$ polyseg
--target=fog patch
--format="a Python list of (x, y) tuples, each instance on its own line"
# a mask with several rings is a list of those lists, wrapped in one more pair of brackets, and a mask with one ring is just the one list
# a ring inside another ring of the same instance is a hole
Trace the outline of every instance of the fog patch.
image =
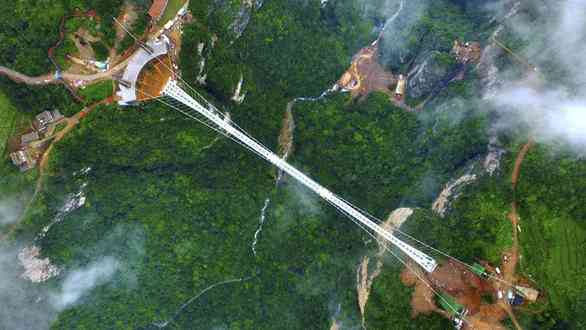
[(23, 330), (38, 329), (40, 330), (49, 329), (50, 323), (57, 317), (57, 310), (47, 303), (47, 290), (31, 284), (20, 278), (22, 270), (21, 266), (17, 263), (17, 256), (19, 248), (15, 246), (0, 246), (0, 329)]
[(289, 180), (285, 186), (288, 194), (293, 200), (294, 204), (296, 204), (298, 208), (298, 212), (302, 215), (317, 215), (321, 213), (320, 203), (320, 199), (318, 195), (297, 181), (295, 180)]
[(447, 99), (441, 98), (441, 99), (432, 101), (433, 111), (424, 111), (417, 113), (418, 118), (426, 127), (430, 127), (433, 134), (440, 134), (445, 130), (459, 127), (466, 119), (479, 118), (479, 113), (476, 111), (481, 104), (477, 98), (469, 99), (461, 97), (452, 97)]
[[(406, 0), (399, 14), (395, 17), (384, 24), (384, 29), (382, 36), (380, 51), (382, 55), (382, 63), (387, 64), (394, 68), (407, 62), (412, 45), (411, 34), (412, 30), (420, 21), (428, 7), (427, 1), (421, 0)], [(387, 8), (385, 14), (389, 16), (394, 14), (400, 7), (401, 2), (397, 0), (386, 0), (383, 8)]]
[(52, 293), (50, 297), (50, 303), (60, 311), (75, 304), (84, 296), (88, 294), (94, 288), (111, 280), (115, 272), (120, 269), (121, 264), (116, 258), (110, 257), (104, 257), (101, 260), (94, 262), (87, 266), (69, 273), (61, 284), (61, 287), (57, 293)]
[[(384, 20), (392, 19), (394, 15), (401, 11), (405, 1), (409, 0), (375, 0), (377, 1), (369, 0), (360, 0), (358, 2), (362, 11), (364, 18), (369, 18), (382, 16)], [(383, 23), (381, 26), (385, 25)]]
[(23, 205), (15, 199), (5, 199), (0, 201), (0, 226), (8, 225), (17, 222), (17, 221), (22, 213), (23, 209)]
[(509, 131), (523, 129), (525, 125), (538, 142), (547, 143), (555, 143), (561, 140), (567, 143), (580, 153), (584, 153), (586, 149), (586, 99), (574, 98), (560, 90), (541, 92), (525, 86), (510, 88), (504, 88), (494, 97), (489, 99), (495, 104), (503, 119), (497, 123), (499, 129)]
[[(133, 289), (137, 284), (137, 270), (141, 265), (144, 254), (144, 234), (141, 230), (121, 225), (113, 229), (106, 237), (95, 244), (91, 244), (82, 251), (73, 251), (75, 260), (84, 260), (82, 264), (75, 262), (68, 265), (59, 265), (60, 275), (44, 283), (32, 283), (28, 280), (21, 278), (25, 269), (18, 259), (18, 254), (26, 249), (26, 245), (19, 242), (12, 243), (0, 242), (0, 329), (21, 330), (41, 330), (50, 329), (52, 323), (62, 311), (85, 302), (91, 298), (93, 290), (104, 285), (113, 286), (119, 289)], [(42, 261), (47, 257), (40, 254), (34, 253), (35, 257)]]
[[(532, 64), (536, 65), (534, 72), (520, 64), (527, 76), (523, 78), (503, 83), (495, 92), (485, 96), (495, 107), (501, 119), (495, 125), (500, 132), (511, 133), (526, 129), (538, 142), (554, 145), (561, 143), (569, 146), (580, 155), (586, 153), (586, 80), (582, 69), (586, 63), (586, 2), (570, 1), (561, 1), (554, 4), (535, 3), (528, 6), (534, 16), (518, 14), (512, 18), (506, 27), (529, 44), (520, 52)], [(535, 36), (545, 35), (541, 40)]]

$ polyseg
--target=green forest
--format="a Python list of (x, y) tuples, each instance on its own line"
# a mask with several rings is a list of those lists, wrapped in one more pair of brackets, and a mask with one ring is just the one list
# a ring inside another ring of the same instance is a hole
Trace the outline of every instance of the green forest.
[[(511, 223), (505, 220), (514, 200), (519, 205), (521, 258), (518, 272), (531, 280), (543, 294), (535, 304), (514, 310), (524, 329), (586, 329), (586, 260), (580, 253), (586, 246), (585, 163), (582, 155), (562, 141), (537, 143), (526, 156), (516, 191), (510, 185), (518, 150), (530, 139), (531, 130), (524, 126), (498, 132), (503, 151), (500, 168), (490, 176), (482, 171), (482, 161), (489, 151), (491, 129), (504, 116), (483, 97), (479, 67), (467, 65), (462, 79), (446, 81), (442, 74), (459, 68), (450, 52), (454, 40), (479, 40), (483, 47), (500, 22), (478, 1), (450, 0), (406, 0), (404, 11), (383, 35), (379, 57), (386, 70), (405, 73), (428, 61), (436, 61), (435, 85), (422, 89), (423, 97), (407, 95), (407, 104), (415, 105), (432, 95), (420, 111), (407, 112), (378, 91), (360, 99), (339, 91), (313, 101), (295, 98), (316, 97), (333, 85), (351, 64), (352, 56), (376, 39), (382, 25), (399, 7), (400, 1), (331, 0), (323, 6), (319, 1), (268, 0), (255, 2), (245, 29), (237, 36), (233, 23), (242, 17), (244, 1), (189, 1), (192, 22), (183, 26), (183, 43), (178, 63), (184, 78), (220, 110), (231, 113), (231, 120), (272, 150), (277, 150), (283, 118), (290, 103), (295, 125), (290, 163), (346, 200), (383, 220), (398, 206), (416, 209), (402, 230), (436, 248), (470, 263), (480, 260), (498, 264), (502, 251), (511, 246)], [(0, 146), (0, 199), (15, 198), (27, 208), (14, 229), (0, 222), (0, 232), (11, 232), (8, 238), (0, 238), (0, 252), (34, 242), (63, 273), (45, 283), (23, 285), (22, 295), (35, 302), (37, 292), (59, 290), (68, 274), (109, 256), (119, 265), (111, 280), (96, 286), (74, 304), (51, 312), (51, 323), (37, 326), (42, 329), (329, 329), (335, 319), (346, 329), (362, 328), (356, 293), (356, 271), (362, 256), (375, 256), (379, 246), (365, 232), (316, 195), (286, 175), (277, 185), (275, 168), (234, 142), (156, 101), (133, 106), (99, 105), (54, 147), (44, 176), (36, 170), (21, 173), (13, 166), (5, 145)], [(123, 1), (70, 0), (6, 2), (0, 17), (0, 65), (35, 77), (56, 70), (46, 51), (58, 41), (60, 19), (76, 10), (95, 10), (101, 20), (70, 20), (68, 31), (83, 26), (102, 37), (102, 58), (115, 41), (114, 17), (118, 17)], [(0, 142), (27, 128), (35, 114), (57, 109), (68, 117), (111, 95), (113, 81), (104, 81), (79, 91), (85, 101), (79, 103), (62, 84), (29, 87), (0, 75)], [(411, 289), (400, 282), (401, 265), (389, 253), (380, 276), (374, 282), (364, 317), (367, 329), (449, 329), (452, 323), (436, 313), (411, 318)], [(462, 189), (444, 218), (431, 210), (432, 203), (448, 182), (470, 171), (479, 178)], [(67, 199), (81, 190), (86, 198), (84, 206), (66, 215), (38, 241), (37, 235), (59, 215)], [(548, 88), (567, 79), (555, 63), (542, 62)], [(137, 35), (147, 32), (146, 13), (152, 1), (131, 0), (141, 17), (135, 27)], [(535, 40), (525, 40), (511, 27), (506, 28), (505, 40), (516, 51)], [(510, 56), (501, 51), (496, 65), (510, 76), (518, 75)], [(519, 11), (539, 23), (538, 4), (525, 1)], [(66, 41), (56, 53), (59, 65), (66, 68), (65, 56), (76, 46)], [(240, 105), (231, 99), (242, 76), (246, 97)], [(160, 22), (167, 22), (182, 2), (173, 0)], [(205, 61), (206, 84), (198, 83), (202, 56)], [(126, 38), (121, 48), (130, 46), (134, 40)], [(260, 232), (261, 212), (266, 213)]]

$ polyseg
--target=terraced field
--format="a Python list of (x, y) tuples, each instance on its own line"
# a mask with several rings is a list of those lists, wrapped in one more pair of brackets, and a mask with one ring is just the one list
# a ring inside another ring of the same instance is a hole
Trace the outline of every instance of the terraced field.
[(173, 19), (178, 12), (185, 3), (187, 1), (183, 0), (169, 0), (166, 8), (160, 19), (157, 24), (161, 26), (165, 25), (169, 20)]
[[(5, 94), (0, 92), (0, 141), (6, 141), (13, 135), (17, 132), (19, 128), (26, 124), (26, 116), (24, 116), (17, 111)], [(0, 146), (0, 154), (5, 156), (6, 143), (2, 143)]]
[[(586, 275), (583, 270), (586, 265), (585, 259), (581, 256), (586, 246), (586, 230), (564, 214), (554, 214), (557, 212), (539, 206), (537, 210), (532, 210), (531, 213), (540, 216), (526, 216), (523, 220), (524, 226), (521, 235), (522, 244), (524, 248), (523, 255), (525, 259), (520, 261), (522, 266), (529, 264), (533, 266), (522, 268), (526, 273), (530, 275), (544, 291), (545, 295), (549, 296), (551, 304), (557, 307), (568, 305), (586, 290)], [(541, 218), (545, 214), (547, 218)]]

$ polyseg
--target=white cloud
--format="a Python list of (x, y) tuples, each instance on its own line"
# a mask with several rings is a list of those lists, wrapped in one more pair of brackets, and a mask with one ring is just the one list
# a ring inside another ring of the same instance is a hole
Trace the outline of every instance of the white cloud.
[(538, 142), (547, 143), (564, 142), (580, 154), (586, 153), (586, 78), (582, 69), (586, 63), (586, 2), (561, 1), (554, 6), (540, 7), (535, 11), (540, 15), (537, 21), (530, 22), (526, 17), (516, 17), (512, 19), (512, 28), (515, 33), (530, 42), (523, 52), (530, 60), (544, 70), (549, 70), (556, 66), (557, 73), (556, 82), (548, 81), (543, 82), (543, 86), (535, 86), (535, 78), (506, 83), (493, 94), (487, 97), (501, 115), (501, 120), (496, 124), (502, 129), (512, 130), (521, 127), (527, 127)]
[(13, 223), (17, 221), (22, 211), (22, 204), (17, 201), (13, 199), (0, 200), (0, 225), (5, 225)]
[(78, 270), (69, 273), (61, 285), (59, 292), (51, 294), (51, 300), (52, 305), (59, 310), (66, 308), (76, 303), (81, 298), (96, 287), (109, 281), (121, 265), (119, 261), (112, 257), (105, 257), (100, 260)]

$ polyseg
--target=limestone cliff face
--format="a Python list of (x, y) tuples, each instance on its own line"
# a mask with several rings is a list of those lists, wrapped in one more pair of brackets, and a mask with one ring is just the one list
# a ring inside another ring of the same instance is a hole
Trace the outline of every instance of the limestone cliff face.
[(228, 17), (228, 24), (226, 27), (234, 40), (241, 37), (249, 23), (254, 11), (260, 9), (265, 1), (263, 0), (241, 0), (235, 1), (221, 0), (217, 0), (212, 7), (212, 11), (220, 11), (226, 17)]
[[(370, 256), (364, 256), (359, 265), (356, 272), (356, 287), (358, 304), (362, 321), (362, 327), (366, 329), (365, 318), (366, 307), (374, 281), (382, 272), (383, 260), (383, 256), (386, 250), (386, 246), (388, 243), (384, 242), (385, 246), (380, 245), (376, 255), (376, 259), (372, 264)], [(414, 210), (411, 208), (398, 208), (392, 212), (382, 226), (385, 229), (389, 231), (395, 228), (399, 228), (413, 214)]]
[(411, 98), (420, 98), (430, 94), (448, 75), (454, 68), (455, 63), (448, 54), (437, 51), (433, 51), (420, 57), (416, 60), (416, 64), (410, 76), (408, 87), (408, 93)]
[(59, 275), (60, 271), (56, 266), (52, 264), (49, 258), (41, 258), (40, 248), (36, 246), (30, 246), (24, 248), (18, 255), (18, 259), (24, 270), (21, 277), (29, 280), (34, 283), (39, 283), (44, 282), (55, 276)]
[(462, 188), (476, 181), (477, 179), (477, 175), (468, 173), (455, 180), (449, 182), (440, 193), (432, 205), (432, 210), (440, 216), (443, 217), (445, 216), (449, 208), (452, 201), (458, 198), (460, 192)]

